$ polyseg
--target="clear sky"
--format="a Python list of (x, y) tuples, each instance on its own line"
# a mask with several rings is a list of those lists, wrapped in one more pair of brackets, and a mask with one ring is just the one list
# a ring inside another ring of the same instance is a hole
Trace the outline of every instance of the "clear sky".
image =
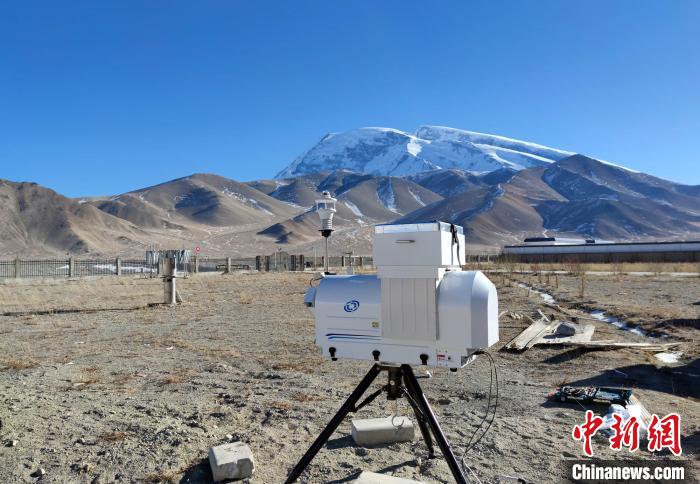
[(700, 1), (433, 1), (328, 0), (310, 1), (150, 1), (6, 0), (0, 4), (0, 178), (35, 181), (70, 196), (120, 193), (196, 172), (212, 172), (243, 181), (272, 176), (327, 133), (365, 126), (386, 126), (411, 131), (425, 123), (509, 136), (586, 154), (680, 182), (700, 185)]

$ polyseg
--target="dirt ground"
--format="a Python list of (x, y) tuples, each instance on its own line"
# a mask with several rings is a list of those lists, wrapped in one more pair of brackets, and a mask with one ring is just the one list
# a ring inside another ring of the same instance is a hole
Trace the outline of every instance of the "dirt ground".
[[(369, 363), (321, 359), (314, 345), (312, 313), (301, 304), (311, 275), (290, 273), (199, 276), (179, 281), (184, 303), (179, 307), (147, 306), (163, 299), (162, 283), (156, 279), (111, 278), (73, 281), (20, 281), (0, 285), (0, 447), (0, 482), (208, 482), (211, 478), (207, 459), (207, 448), (234, 439), (250, 444), (258, 466), (251, 483), (280, 483), (369, 367)], [(581, 444), (570, 437), (573, 426), (583, 422), (584, 406), (548, 402), (548, 395), (561, 383), (631, 386), (649, 411), (662, 415), (674, 411), (682, 415), (683, 460), (695, 465), (700, 444), (700, 385), (697, 344), (700, 279), (644, 278), (617, 280), (612, 276), (588, 280), (584, 299), (578, 297), (575, 278), (562, 277), (546, 286), (567, 308), (585, 306), (618, 311), (647, 327), (665, 331), (664, 341), (680, 341), (684, 356), (678, 367), (660, 368), (652, 355), (638, 350), (592, 351), (535, 347), (524, 353), (503, 352), (500, 348), (528, 325), (526, 319), (504, 315), (500, 322), (500, 342), (490, 350), (497, 364), (500, 382), (497, 418), (487, 434), (464, 458), (482, 482), (514, 482), (513, 475), (527, 482), (562, 482), (565, 477), (567, 459), (582, 457)], [(316, 458), (301, 481), (310, 483), (349, 482), (363, 469), (428, 482), (453, 482), (443, 458), (428, 460), (423, 441), (366, 449), (353, 446), (348, 418)], [(487, 358), (482, 357), (458, 373), (434, 368), (432, 380), (420, 380), (458, 456), (484, 414), (489, 390), (490, 370)], [(538, 308), (554, 318), (567, 318), (502, 274), (491, 277), (499, 288), (500, 310), (535, 316)], [(595, 321), (594, 339), (641, 341), (648, 339)], [(605, 437), (595, 436), (595, 455), (610, 459), (649, 458), (647, 450), (633, 454), (609, 450)], [(391, 415), (391, 406), (380, 398), (359, 413), (362, 417)], [(399, 400), (399, 412), (410, 415), (408, 403)], [(32, 477), (40, 468), (46, 472), (42, 477)], [(588, 407), (604, 414), (605, 407)]]

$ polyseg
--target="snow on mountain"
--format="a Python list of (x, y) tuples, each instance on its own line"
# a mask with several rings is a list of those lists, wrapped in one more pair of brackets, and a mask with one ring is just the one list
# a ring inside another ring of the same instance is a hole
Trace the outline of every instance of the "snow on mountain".
[(459, 169), (477, 173), (483, 173), (505, 168), (517, 170), (539, 166), (544, 166), (572, 155), (573, 153), (519, 140), (439, 126), (422, 126), (413, 134), (390, 128), (370, 127), (326, 135), (314, 146), (277, 175), (278, 179), (318, 172), (344, 169), (376, 175), (393, 176), (405, 176), (438, 169)]

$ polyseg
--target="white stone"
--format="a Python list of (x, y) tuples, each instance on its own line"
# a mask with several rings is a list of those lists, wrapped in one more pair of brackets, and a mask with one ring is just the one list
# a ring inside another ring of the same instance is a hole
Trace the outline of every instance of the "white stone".
[(363, 471), (357, 479), (353, 482), (357, 484), (416, 484), (416, 483), (420, 484), (420, 481), (411, 480), (407, 479), (394, 477), (367, 471)]
[(414, 439), (414, 428), (410, 419), (406, 417), (398, 416), (394, 417), (387, 417), (367, 419), (358, 419), (352, 421), (352, 435), (353, 439), (357, 445), (370, 446), (410, 441)]
[(218, 481), (230, 479), (238, 480), (249, 478), (253, 475), (254, 469), (254, 462), (252, 452), (249, 446), (241, 442), (233, 442), (213, 447), (209, 449), (209, 459), (214, 481)]

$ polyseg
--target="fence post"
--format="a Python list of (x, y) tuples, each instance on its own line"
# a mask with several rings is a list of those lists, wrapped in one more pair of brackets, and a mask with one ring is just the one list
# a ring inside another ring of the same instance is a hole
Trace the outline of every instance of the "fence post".
[(271, 256), (268, 255), (264, 256), (264, 267), (266, 272), (269, 272), (270, 270), (270, 257)]
[(226, 260), (226, 273), (231, 273), (232, 271), (232, 261), (231, 257), (227, 257)]
[(122, 261), (120, 257), (117, 257), (116, 260), (116, 274), (117, 276), (121, 276), (122, 274)]
[(196, 254), (194, 257), (194, 273), (198, 273), (199, 271), (199, 258)]
[(18, 257), (14, 262), (14, 276), (15, 278), (19, 278), (20, 276), (20, 260)]
[(261, 256), (256, 256), (255, 259), (255, 269), (258, 271), (260, 271), (262, 266), (261, 261)]
[(298, 266), (298, 270), (300, 271), (304, 271), (305, 269), (305, 257), (303, 254), (298, 256), (299, 263)]
[(75, 262), (74, 258), (70, 257), (68, 262), (69, 268), (69, 277), (74, 277), (75, 275)]

